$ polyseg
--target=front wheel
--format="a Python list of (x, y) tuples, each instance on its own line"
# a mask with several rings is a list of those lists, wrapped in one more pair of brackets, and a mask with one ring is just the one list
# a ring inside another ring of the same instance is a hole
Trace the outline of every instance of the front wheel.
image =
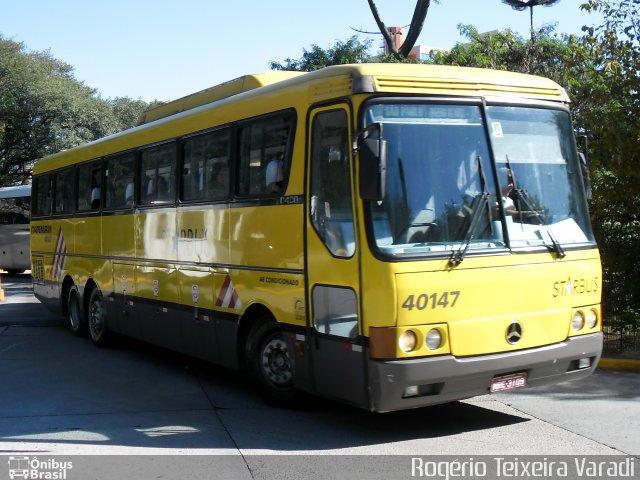
[(106, 326), (107, 322), (107, 317), (106, 306), (103, 295), (97, 287), (92, 290), (89, 302), (88, 315), (88, 323), (90, 336), (93, 343), (97, 346), (102, 347), (107, 346), (109, 339), (108, 331)]
[(294, 406), (298, 398), (298, 392), (295, 388), (293, 380), (293, 371), (292, 360), (288, 344), (285, 340), (282, 330), (274, 320), (264, 320), (255, 325), (250, 332), (246, 350), (246, 364), (252, 377), (256, 383), (265, 402), (275, 406), (288, 407)]

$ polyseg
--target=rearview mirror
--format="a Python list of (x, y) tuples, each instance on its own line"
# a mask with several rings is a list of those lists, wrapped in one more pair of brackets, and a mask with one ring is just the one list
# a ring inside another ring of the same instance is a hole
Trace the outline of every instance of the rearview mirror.
[[(371, 124), (357, 138), (360, 163), (359, 164), (359, 178), (360, 196), (363, 200), (382, 201), (384, 197), (386, 181), (387, 147), (387, 143), (382, 136), (382, 123)], [(370, 135), (373, 130), (378, 130), (378, 138), (372, 138)]]

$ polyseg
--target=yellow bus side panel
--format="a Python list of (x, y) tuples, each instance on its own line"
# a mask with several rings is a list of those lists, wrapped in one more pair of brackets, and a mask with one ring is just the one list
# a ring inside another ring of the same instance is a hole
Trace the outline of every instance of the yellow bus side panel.
[(169, 262), (177, 260), (177, 245), (176, 212), (172, 207), (171, 209), (151, 210), (136, 214), (135, 219), (135, 229), (136, 235), (135, 242), (137, 257), (152, 260), (156, 259)]
[[(100, 255), (102, 252), (101, 246), (102, 232), (102, 217), (94, 216), (89, 217), (78, 217), (73, 219), (74, 227), (74, 253), (86, 255)], [(104, 217), (107, 219), (113, 217)]]
[(198, 318), (201, 313), (197, 310), (202, 309), (212, 310), (214, 306), (215, 294), (214, 279), (214, 275), (209, 268), (183, 267), (178, 272), (179, 285), (180, 291), (179, 295), (182, 305), (193, 307), (193, 314), (194, 318)]
[(229, 214), (226, 205), (209, 208), (178, 212), (176, 238), (178, 259), (183, 262), (229, 264)]
[[(228, 275), (216, 275), (216, 309), (229, 313), (239, 314), (244, 312), (255, 303), (259, 303), (272, 312), (276, 319), (280, 322), (302, 326), (305, 326), (304, 276), (300, 274), (277, 272), (242, 270), (231, 270)], [(237, 303), (233, 305), (231, 298), (234, 292), (237, 296)], [(229, 287), (234, 291), (228, 291)]]
[(303, 215), (302, 204), (253, 207), (231, 208), (230, 213), (231, 243), (230, 264), (260, 268), (303, 269), (303, 234), (302, 227)]
[[(134, 226), (134, 215), (130, 214), (126, 215), (108, 215), (102, 217), (102, 251), (104, 255), (119, 257), (132, 258), (136, 256)], [(88, 252), (98, 253), (100, 246), (97, 244), (87, 246)]]

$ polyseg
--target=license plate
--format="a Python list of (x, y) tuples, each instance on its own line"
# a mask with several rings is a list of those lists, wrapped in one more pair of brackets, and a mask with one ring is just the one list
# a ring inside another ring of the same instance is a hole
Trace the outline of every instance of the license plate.
[(527, 372), (522, 372), (493, 378), (491, 384), (490, 390), (492, 393), (497, 392), (518, 388), (525, 387), (527, 383)]

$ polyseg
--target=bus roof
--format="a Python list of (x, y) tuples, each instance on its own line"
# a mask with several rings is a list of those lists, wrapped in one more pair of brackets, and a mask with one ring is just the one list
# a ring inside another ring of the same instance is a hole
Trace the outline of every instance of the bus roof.
[(295, 89), (297, 94), (306, 93), (305, 101), (310, 104), (342, 98), (355, 94), (380, 94), (484, 97), (543, 100), (567, 103), (569, 99), (563, 88), (551, 80), (542, 77), (512, 72), (476, 68), (417, 64), (386, 64), (367, 63), (333, 66), (307, 73), (278, 71), (245, 76), (162, 105), (143, 114), (141, 125), (63, 152), (56, 153), (36, 163), (34, 170), (35, 174), (79, 161), (89, 160), (114, 153), (111, 142), (118, 141), (118, 152), (165, 140), (161, 132), (166, 130), (166, 124), (174, 119), (192, 120), (203, 114), (208, 115), (217, 109), (237, 99), (254, 99), (268, 93), (273, 99), (280, 93), (288, 93), (290, 89)]
[(31, 185), (20, 185), (18, 186), (14, 186), (4, 187), (0, 188), (0, 198), (6, 198), (27, 197), (31, 197)]
[(143, 124), (182, 112), (209, 103), (258, 88), (278, 82), (304, 74), (303, 72), (280, 71), (275, 71), (271, 72), (246, 75), (235, 79), (160, 105), (143, 112), (138, 123)]

